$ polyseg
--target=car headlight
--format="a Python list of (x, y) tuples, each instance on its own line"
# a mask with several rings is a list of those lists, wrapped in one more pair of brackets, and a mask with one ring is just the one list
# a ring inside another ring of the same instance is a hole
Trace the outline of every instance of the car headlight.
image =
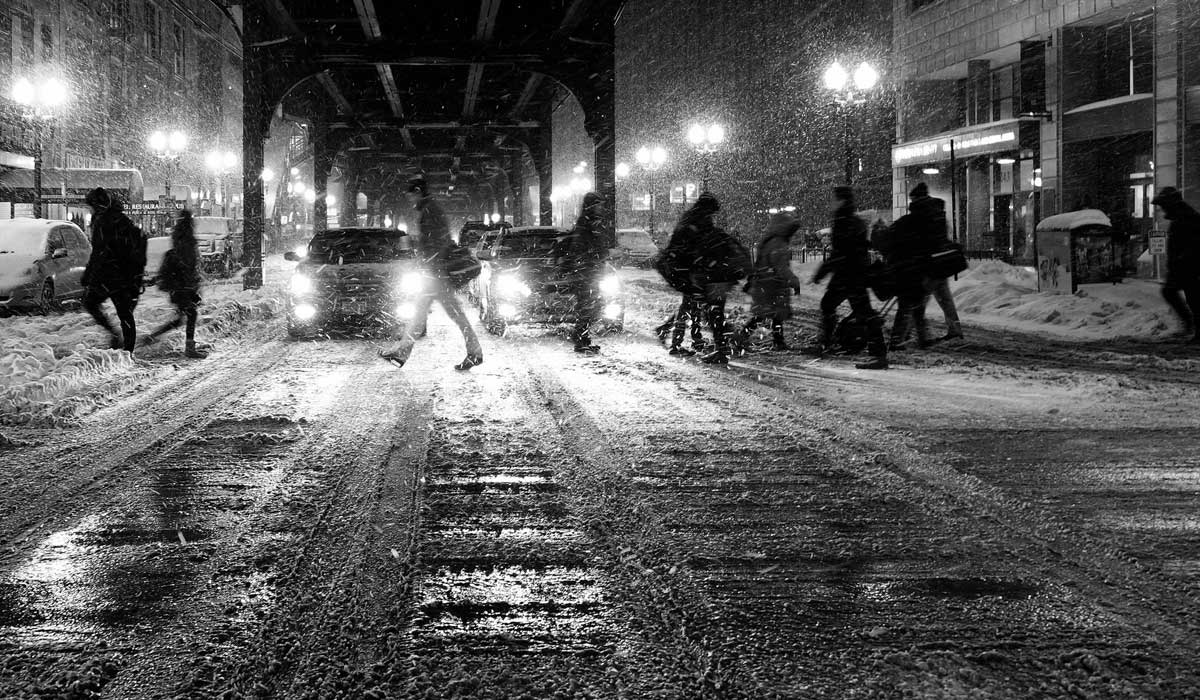
[(295, 295), (301, 295), (311, 293), (313, 289), (313, 280), (305, 275), (297, 274), (291, 278), (291, 292)]
[(523, 282), (519, 276), (510, 273), (499, 276), (496, 281), (496, 288), (498, 293), (503, 296), (522, 296), (527, 297), (531, 295), (531, 290), (528, 285)]
[(614, 303), (610, 303), (605, 306), (604, 311), (604, 318), (611, 320), (616, 320), (620, 318), (622, 313), (622, 308), (620, 304)]
[(620, 282), (616, 274), (612, 275), (607, 275), (600, 281), (599, 286), (601, 293), (607, 296), (614, 296), (620, 292)]
[(400, 277), (399, 284), (399, 290), (405, 294), (418, 294), (424, 290), (424, 279), (420, 272), (407, 272)]
[(398, 304), (395, 310), (396, 317), (402, 319), (409, 319), (415, 316), (416, 312), (416, 305), (410, 302)]
[(301, 244), (296, 247), (293, 251), (297, 257), (302, 259), (307, 257), (307, 244)]

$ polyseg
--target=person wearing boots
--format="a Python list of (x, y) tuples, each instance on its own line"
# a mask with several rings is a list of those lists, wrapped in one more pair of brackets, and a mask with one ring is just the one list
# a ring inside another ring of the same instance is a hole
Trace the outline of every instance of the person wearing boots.
[(1166, 277), (1162, 289), (1162, 296), (1184, 324), (1189, 343), (1200, 344), (1200, 213), (1184, 200), (1176, 188), (1167, 186), (1163, 188), (1152, 200), (1152, 204), (1158, 206), (1169, 223), (1167, 240)]
[(940, 200), (929, 197), (924, 183), (919, 183), (910, 193), (909, 212), (895, 222), (891, 230), (886, 251), (888, 265), (893, 274), (898, 301), (898, 308), (889, 343), (893, 349), (900, 349), (906, 341), (911, 324), (916, 333), (918, 346), (923, 349), (931, 345), (925, 312), (930, 296), (930, 279), (927, 274), (929, 256), (938, 250), (939, 233), (944, 238), (945, 225), (944, 206), (939, 205)]
[(857, 207), (853, 188), (846, 186), (834, 187), (834, 210), (830, 241), (830, 257), (819, 269), (813, 282), (820, 282), (828, 273), (832, 276), (820, 303), (821, 313), (821, 336), (816, 347), (809, 350), (817, 354), (823, 354), (833, 347), (838, 308), (844, 301), (848, 301), (854, 314), (865, 320), (868, 332), (868, 350), (872, 360), (855, 365), (860, 369), (884, 369), (888, 368), (887, 349), (883, 335), (883, 322), (870, 303), (868, 288), (868, 269), (870, 262), (868, 231), (867, 225), (856, 213)]
[(581, 213), (567, 238), (562, 241), (561, 256), (557, 262), (559, 270), (575, 299), (576, 324), (572, 334), (575, 353), (595, 354), (601, 349), (592, 342), (590, 331), (593, 324), (600, 318), (603, 300), (599, 287), (609, 253), (604, 226), (604, 202), (602, 197), (594, 192), (588, 192), (583, 197)]
[(185, 357), (200, 359), (207, 357), (207, 353), (197, 347), (195, 340), (195, 331), (198, 315), (197, 307), (201, 300), (199, 293), (201, 281), (199, 255), (191, 211), (185, 209), (181, 211), (172, 231), (172, 247), (164, 254), (157, 277), (158, 288), (168, 293), (170, 301), (177, 308), (175, 317), (143, 338), (142, 343), (148, 345), (154, 343), (162, 335), (185, 323)]
[[(146, 262), (147, 245), (143, 234), (124, 213), (121, 202), (103, 188), (94, 188), (86, 194), (85, 203), (94, 211), (90, 227), (92, 251), (81, 279), (85, 291), (82, 302), (83, 307), (110, 336), (109, 348), (133, 352), (136, 342), (136, 331), (134, 313), (141, 291)], [(119, 335), (101, 307), (110, 298), (119, 320), (121, 331)]]
[(703, 362), (715, 364), (728, 363), (729, 337), (725, 323), (724, 308), (727, 294), (733, 283), (712, 279), (707, 268), (723, 261), (713, 259), (712, 251), (722, 248), (718, 243), (725, 234), (717, 229), (712, 218), (720, 208), (718, 200), (711, 193), (703, 192), (694, 205), (683, 214), (675, 229), (664, 253), (668, 265), (678, 275), (686, 276), (689, 280), (675, 323), (670, 351), (671, 355), (691, 355), (696, 354), (682, 346), (687, 324), (697, 324), (706, 317), (712, 332), (715, 350), (701, 358)]
[(793, 217), (781, 212), (772, 216), (764, 239), (760, 242), (755, 260), (753, 277), (746, 287), (752, 298), (751, 318), (734, 337), (734, 345), (743, 351), (747, 347), (751, 333), (761, 324), (769, 323), (772, 335), (772, 349), (778, 351), (788, 350), (784, 335), (783, 322), (792, 316), (790, 294), (800, 294), (800, 281), (791, 268), (791, 240), (801, 224)]
[(444, 211), (431, 193), (423, 176), (413, 176), (409, 181), (407, 195), (418, 214), (418, 249), (428, 275), (426, 288), (418, 302), (414, 316), (400, 341), (391, 348), (380, 352), (381, 356), (401, 367), (409, 359), (416, 339), (425, 336), (427, 319), (432, 303), (436, 299), (450, 318), (460, 329), (466, 345), (466, 358), (454, 366), (456, 370), (465, 371), (483, 363), (483, 352), (477, 336), (455, 293), (445, 266), (450, 249), (453, 245)]
[[(932, 204), (928, 223), (932, 250), (937, 251), (944, 250), (952, 245), (946, 217), (945, 201), (940, 198), (930, 197), (927, 185), (920, 181), (909, 194), (912, 201), (928, 199)], [(934, 300), (941, 309), (947, 329), (946, 334), (936, 340), (940, 342), (964, 338), (962, 327), (947, 277), (934, 278), (930, 277), (927, 286)]]

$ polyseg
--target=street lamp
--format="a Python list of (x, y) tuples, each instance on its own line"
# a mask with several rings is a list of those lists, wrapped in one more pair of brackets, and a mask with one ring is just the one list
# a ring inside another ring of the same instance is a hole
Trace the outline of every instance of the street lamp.
[(867, 62), (862, 62), (851, 75), (837, 60), (826, 69), (823, 78), (824, 86), (833, 93), (834, 99), (843, 122), (844, 176), (846, 185), (853, 185), (854, 161), (854, 138), (850, 111), (853, 106), (862, 104), (866, 101), (867, 93), (877, 85), (879, 78), (877, 70)]
[(221, 200), (222, 204), (222, 212), (223, 216), (229, 216), (228, 210), (231, 197), (228, 191), (226, 176), (236, 168), (238, 160), (236, 155), (229, 151), (222, 152), (218, 151), (212, 151), (207, 154), (205, 160), (207, 168), (216, 176), (217, 182), (222, 194)]
[(56, 77), (49, 77), (35, 84), (26, 78), (18, 79), (12, 89), (12, 98), (22, 107), (26, 117), (33, 124), (34, 138), (34, 190), (33, 213), (34, 218), (42, 218), (42, 183), (43, 135), (41, 124), (49, 121), (55, 116), (56, 110), (68, 101), (68, 90), (66, 85)]
[(173, 130), (169, 134), (161, 130), (156, 130), (149, 136), (149, 145), (154, 154), (164, 162), (164, 200), (174, 201), (171, 192), (171, 177), (174, 171), (178, 169), (180, 159), (187, 145), (187, 135), (179, 130)]
[[(640, 166), (648, 172), (650, 189), (649, 197), (648, 230), (652, 237), (655, 232), (655, 223), (654, 218), (656, 206), (656, 181), (655, 174), (665, 163), (668, 157), (666, 149), (660, 145), (643, 146), (636, 152), (635, 157)], [(723, 140), (723, 129), (721, 129), (719, 140)]]
[(707, 124), (694, 123), (688, 128), (687, 137), (689, 141), (701, 156), (703, 165), (702, 191), (707, 191), (710, 171), (710, 157), (725, 140), (725, 127), (719, 123)]

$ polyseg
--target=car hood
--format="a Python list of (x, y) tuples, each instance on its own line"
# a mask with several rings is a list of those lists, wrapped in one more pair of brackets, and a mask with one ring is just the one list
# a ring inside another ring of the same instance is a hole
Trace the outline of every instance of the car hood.
[(557, 266), (551, 263), (547, 263), (544, 258), (531, 258), (529, 259), (504, 259), (496, 262), (497, 273), (510, 272), (516, 272), (524, 279), (528, 281), (541, 280), (541, 281), (550, 280), (562, 276)]
[(35, 266), (39, 256), (15, 253), (0, 254), (0, 290), (5, 291), (28, 284), (33, 281), (33, 275), (29, 274), (30, 268)]
[(416, 260), (402, 260), (379, 263), (349, 263), (341, 265), (325, 264), (300, 264), (295, 271), (323, 281), (352, 280), (394, 279), (405, 273), (417, 269)]

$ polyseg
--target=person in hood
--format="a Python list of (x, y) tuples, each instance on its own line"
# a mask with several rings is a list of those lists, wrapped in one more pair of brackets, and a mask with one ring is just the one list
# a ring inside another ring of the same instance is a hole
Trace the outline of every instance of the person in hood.
[(568, 236), (561, 242), (560, 255), (557, 261), (559, 270), (575, 298), (575, 312), (577, 320), (572, 336), (575, 353), (596, 354), (601, 349), (591, 340), (591, 328), (600, 318), (603, 300), (600, 290), (600, 284), (609, 254), (608, 239), (604, 217), (604, 200), (597, 192), (588, 192), (583, 197), (581, 213)]
[[(926, 222), (928, 229), (927, 234), (933, 251), (945, 250), (952, 245), (947, 222), (944, 200), (930, 196), (927, 184), (920, 181), (910, 192), (910, 202), (920, 202), (919, 209), (925, 209), (926, 199), (931, 204)], [(946, 323), (947, 331), (938, 341), (944, 341), (963, 338), (962, 327), (949, 283), (949, 277), (930, 277), (926, 282), (927, 289), (940, 308)]]
[(944, 203), (929, 196), (921, 182), (913, 191), (907, 213), (895, 222), (886, 239), (884, 250), (889, 268), (892, 270), (898, 303), (896, 318), (890, 334), (890, 344), (893, 349), (900, 349), (905, 342), (911, 326), (916, 332), (918, 346), (925, 349), (931, 345), (925, 312), (930, 296), (930, 281), (927, 274), (929, 256), (939, 249), (939, 240), (945, 236)]
[[(103, 188), (96, 188), (86, 193), (85, 203), (94, 211), (90, 227), (92, 252), (81, 279), (85, 291), (82, 302), (83, 307), (110, 336), (110, 347), (132, 353), (136, 344), (136, 330), (134, 312), (141, 293), (146, 262), (146, 242), (142, 233), (124, 213), (120, 201)], [(120, 335), (101, 307), (103, 303), (111, 299), (120, 324)]]
[(162, 335), (185, 323), (185, 357), (198, 359), (207, 357), (207, 352), (199, 348), (195, 340), (195, 332), (198, 316), (198, 306), (201, 301), (199, 291), (201, 283), (200, 260), (192, 215), (189, 210), (184, 209), (180, 213), (171, 233), (172, 247), (164, 255), (157, 276), (158, 287), (168, 293), (170, 301), (177, 308), (175, 317), (143, 338), (143, 344), (152, 344)]
[(869, 250), (870, 244), (866, 222), (858, 216), (854, 190), (847, 186), (834, 187), (834, 208), (830, 239), (830, 259), (820, 267), (813, 282), (820, 282), (828, 273), (832, 276), (820, 303), (822, 318), (820, 339), (814, 350), (818, 355), (827, 352), (834, 344), (834, 334), (837, 324), (837, 309), (843, 302), (848, 301), (854, 314), (866, 324), (870, 361), (855, 365), (860, 369), (888, 369), (887, 349), (883, 336), (883, 322), (870, 303), (868, 288), (868, 269), (871, 262)]
[(751, 332), (761, 324), (769, 323), (772, 335), (772, 349), (778, 351), (788, 351), (783, 328), (784, 321), (792, 316), (791, 293), (800, 294), (800, 281), (791, 268), (791, 242), (800, 225), (796, 218), (781, 212), (772, 216), (768, 224), (766, 235), (759, 244), (752, 277), (746, 288), (752, 299), (751, 318), (734, 337), (735, 345), (743, 349), (747, 346)]
[(380, 352), (381, 356), (402, 367), (409, 357), (417, 339), (425, 336), (428, 314), (435, 298), (463, 334), (466, 347), (466, 358), (454, 366), (456, 370), (465, 371), (482, 363), (483, 353), (477, 336), (454, 291), (446, 265), (451, 248), (454, 244), (444, 211), (431, 193), (424, 177), (415, 176), (409, 179), (407, 195), (418, 215), (418, 251), (425, 265), (427, 274), (426, 287), (419, 300), (414, 315), (402, 339), (394, 347)]
[(712, 280), (707, 269), (713, 262), (714, 243), (723, 235), (714, 224), (713, 217), (720, 209), (719, 200), (710, 193), (704, 191), (690, 209), (681, 216), (663, 253), (663, 268), (669, 270), (672, 275), (687, 280), (687, 284), (682, 284), (683, 301), (677, 314), (669, 353), (673, 355), (692, 355), (696, 353), (682, 346), (688, 323), (696, 325), (706, 318), (713, 335), (714, 351), (702, 357), (703, 362), (723, 365), (728, 362), (729, 336), (725, 321), (724, 306), (731, 283)]
[(1189, 343), (1200, 344), (1200, 213), (1183, 199), (1181, 194), (1176, 188), (1167, 186), (1163, 188), (1152, 200), (1152, 204), (1158, 206), (1169, 223), (1167, 239), (1166, 276), (1162, 289), (1163, 298), (1184, 323), (1186, 334), (1190, 336)]

